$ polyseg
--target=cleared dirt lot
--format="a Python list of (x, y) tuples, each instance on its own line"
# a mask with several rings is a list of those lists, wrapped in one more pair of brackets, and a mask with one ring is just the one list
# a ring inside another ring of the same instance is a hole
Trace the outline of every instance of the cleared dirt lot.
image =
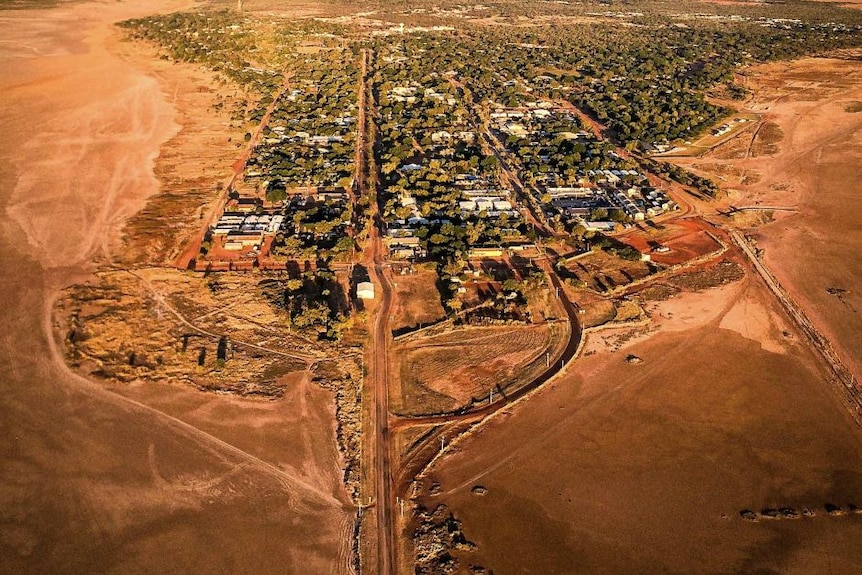
[(5, 38), (0, 50), (0, 209), (0, 289), (4, 313), (0, 323), (0, 459), (0, 573), (325, 573), (348, 572), (352, 514), (340, 480), (329, 393), (298, 380), (281, 403), (247, 402), (166, 386), (123, 386), (123, 396), (71, 374), (51, 336), (50, 308), (60, 288), (85, 278), (94, 255), (107, 259), (117, 250), (120, 226), (159, 189), (153, 171), (161, 145), (178, 132), (183, 116), (174, 112), (157, 79), (134, 68), (107, 50), (115, 20), (189, 6), (187, 2), (150, 1), (67, 5), (47, 11), (1, 13)]
[[(822, 573), (828, 563), (835, 571), (856, 572), (862, 568), (862, 554), (855, 542), (862, 534), (862, 516), (831, 516), (823, 509), (826, 502), (841, 505), (862, 501), (862, 437), (828, 384), (818, 362), (798, 338), (759, 281), (752, 279), (702, 293), (677, 296), (652, 311), (664, 327), (657, 335), (628, 344), (616, 353), (600, 352), (573, 362), (568, 375), (538, 394), (509, 417), (488, 426), (462, 443), (458, 451), (440, 464), (425, 483), (439, 482), (440, 495), (419, 498), (429, 509), (443, 501), (463, 523), (463, 532), (479, 549), (466, 555), (464, 563), (477, 563), (499, 572), (570, 573)], [(745, 521), (739, 512), (784, 507), (796, 509), (799, 519)], [(627, 354), (636, 354), (643, 363), (626, 363)], [(805, 507), (815, 512), (815, 517), (800, 516)], [(488, 490), (482, 496), (473, 491), (476, 485)]]
[[(666, 266), (673, 266), (683, 264), (695, 259), (718, 251), (722, 246), (709, 234), (714, 232), (709, 225), (699, 219), (683, 219), (662, 224), (661, 229), (654, 229), (647, 227), (645, 232), (638, 231), (625, 234), (620, 239), (636, 248), (643, 253), (649, 254), (652, 262)], [(656, 251), (656, 248), (666, 247), (670, 251)]]
[(391, 326), (395, 334), (430, 324), (445, 318), (446, 315), (440, 300), (440, 295), (436, 285), (438, 278), (436, 271), (431, 266), (412, 266), (413, 272), (403, 275), (399, 274), (394, 277), (395, 302), (393, 309)]

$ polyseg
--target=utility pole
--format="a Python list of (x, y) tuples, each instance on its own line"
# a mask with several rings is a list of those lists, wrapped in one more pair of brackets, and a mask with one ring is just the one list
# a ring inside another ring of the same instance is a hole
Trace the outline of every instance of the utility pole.
[(442, 435), (440, 439), (441, 441), (441, 453), (444, 449), (445, 445), (445, 437), (443, 436)]
[(548, 352), (546, 352), (546, 367), (549, 367), (550, 365), (550, 353)]
[(493, 401), (493, 387), (490, 391), (489, 400), (489, 405), (491, 405)]
[(237, 0), (237, 10), (241, 13), (243, 10), (243, 0)]

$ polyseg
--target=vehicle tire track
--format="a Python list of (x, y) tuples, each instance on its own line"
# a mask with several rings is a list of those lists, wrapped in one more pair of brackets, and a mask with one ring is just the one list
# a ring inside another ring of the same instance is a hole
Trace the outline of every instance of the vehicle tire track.
[[(96, 400), (103, 401), (121, 410), (137, 412), (151, 416), (182, 434), (226, 461), (226, 454), (245, 462), (247, 469), (254, 469), (276, 479), (282, 486), (288, 496), (288, 508), (295, 510), (305, 509), (309, 499), (317, 503), (340, 508), (344, 505), (331, 494), (280, 468), (217, 437), (212, 435), (189, 423), (143, 403), (113, 392), (72, 371), (66, 363), (59, 349), (51, 324), (51, 313), (59, 293), (55, 291), (47, 295), (42, 321), (52, 361), (57, 371), (70, 380), (81, 384), (73, 388), (63, 387), (65, 393), (80, 393)], [(299, 499), (300, 492), (305, 499)]]

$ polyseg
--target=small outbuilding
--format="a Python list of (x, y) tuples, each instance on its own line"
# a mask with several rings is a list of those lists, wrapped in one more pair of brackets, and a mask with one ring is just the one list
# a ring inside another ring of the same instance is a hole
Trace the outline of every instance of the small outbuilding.
[(372, 282), (361, 282), (357, 284), (356, 293), (356, 298), (364, 300), (374, 300), (374, 286)]

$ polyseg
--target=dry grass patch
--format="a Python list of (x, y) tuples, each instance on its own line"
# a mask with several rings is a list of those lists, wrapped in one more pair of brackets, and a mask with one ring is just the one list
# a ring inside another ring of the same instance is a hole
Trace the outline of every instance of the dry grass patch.
[(439, 292), (437, 288), (437, 274), (435, 270), (417, 265), (413, 274), (398, 275), (393, 278), (396, 295), (396, 304), (393, 314), (394, 318), (391, 324), (395, 333), (433, 323), (445, 318), (445, 311), (442, 306)]
[[(307, 369), (307, 362), (245, 346), (239, 342), (250, 342), (268, 349), (298, 351), (308, 345), (280, 328), (265, 305), (255, 304), (240, 285), (213, 291), (204, 278), (172, 272), (154, 273), (145, 282), (131, 273), (103, 273), (92, 283), (71, 288), (59, 302), (55, 315), (57, 327), (65, 339), (67, 359), (73, 367), (86, 374), (113, 381), (128, 382), (136, 380), (182, 382), (203, 390), (271, 398), (280, 397), (286, 384), (285, 375)], [(186, 325), (171, 310), (176, 310), (191, 324), (215, 335), (207, 335)], [(244, 279), (233, 278), (239, 285)]]
[(648, 262), (625, 260), (601, 251), (596, 251), (566, 264), (570, 279), (576, 282), (584, 282), (585, 287), (601, 293), (610, 291), (646, 277), (654, 272), (654, 266)]
[(760, 179), (760, 175), (754, 170), (738, 167), (727, 163), (719, 162), (699, 162), (691, 165), (691, 167), (703, 173), (708, 177), (713, 177), (717, 178), (725, 185), (743, 185), (756, 183)]
[(422, 339), (396, 348), (396, 355), (401, 357), (400, 369), (402, 393), (400, 398), (393, 398), (394, 409), (411, 414), (450, 411), (469, 404), (472, 400), (486, 399), (492, 389), (498, 394), (528, 381), (545, 367), (544, 353), (552, 344), (559, 328), (547, 324), (541, 325), (512, 327), (464, 328), (438, 336)]
[(699, 291), (732, 283), (743, 278), (745, 273), (741, 265), (735, 262), (726, 259), (714, 265), (704, 268), (679, 274), (669, 279), (667, 283), (684, 291)]
[(616, 307), (613, 301), (603, 299), (581, 306), (583, 312), (580, 316), (581, 325), (586, 328), (599, 326), (614, 320), (616, 316)]
[(709, 157), (722, 160), (741, 159), (747, 156), (749, 144), (752, 139), (747, 135), (744, 137), (737, 137), (730, 140), (717, 146), (709, 153)]
[(775, 123), (766, 121), (757, 133), (752, 146), (752, 156), (772, 155), (779, 152), (779, 142), (783, 139), (784, 133), (781, 127)]

